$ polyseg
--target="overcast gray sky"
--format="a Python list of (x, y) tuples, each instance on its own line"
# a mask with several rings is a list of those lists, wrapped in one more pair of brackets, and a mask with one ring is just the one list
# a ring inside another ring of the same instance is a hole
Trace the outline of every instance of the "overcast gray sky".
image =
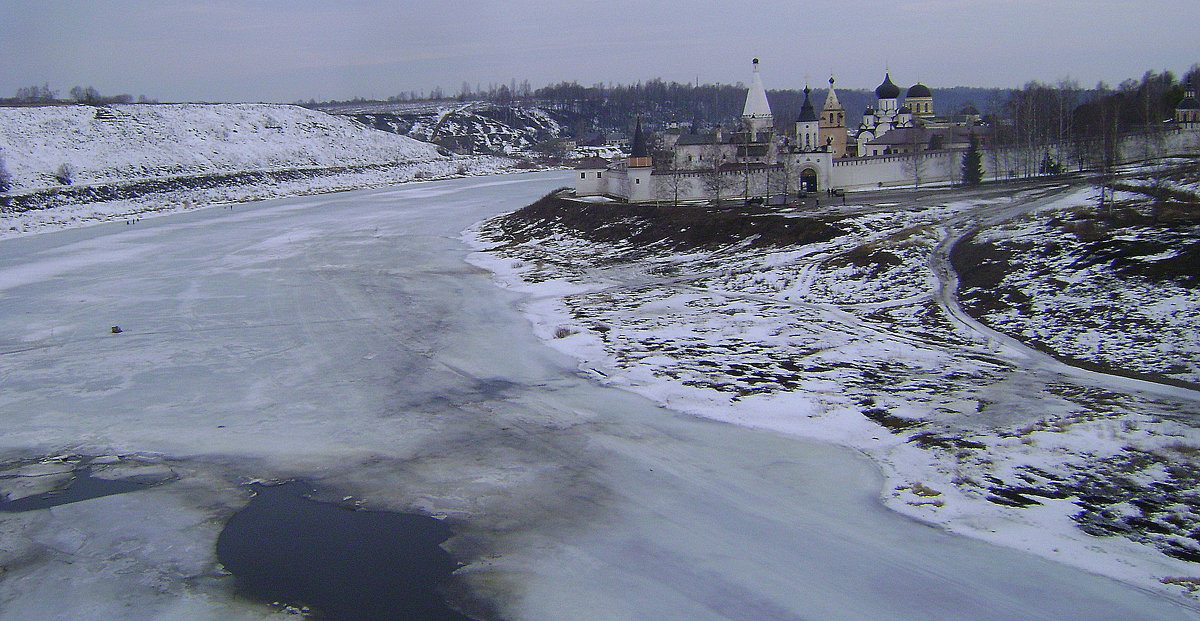
[(1199, 60), (1200, 0), (781, 0), (689, 2), (685, 0), (411, 0), (403, 2), (379, 0), (0, 0), (0, 96), (12, 96), (18, 87), (48, 82), (64, 94), (73, 85), (93, 85), (103, 94), (130, 93), (168, 101), (274, 101), (385, 96), (439, 86), (451, 93), (468, 84), (529, 80), (535, 87), (558, 81), (630, 83), (651, 78), (726, 83), (748, 80), (750, 57), (759, 56), (767, 88), (801, 87), (807, 77), (817, 86), (833, 71), (840, 87), (875, 87), (887, 66), (900, 86), (920, 80), (932, 86), (1017, 86), (1031, 80), (1053, 81), (1068, 75), (1088, 87), (1101, 80), (1114, 84), (1150, 69), (1182, 72)]

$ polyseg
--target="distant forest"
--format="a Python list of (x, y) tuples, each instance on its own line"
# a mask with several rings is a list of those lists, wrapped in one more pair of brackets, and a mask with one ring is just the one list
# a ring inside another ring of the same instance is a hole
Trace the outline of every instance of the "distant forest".
[[(571, 135), (581, 138), (596, 133), (631, 132), (637, 116), (651, 129), (661, 129), (674, 124), (705, 129), (721, 124), (732, 127), (740, 117), (747, 87), (743, 84), (687, 84), (657, 79), (630, 85), (582, 85), (575, 82), (564, 82), (535, 89), (527, 82), (471, 87), (465, 82), (456, 95), (447, 95), (439, 88), (428, 94), (412, 92), (387, 98), (387, 102), (488, 101), (498, 106), (537, 106), (559, 112)], [(1185, 83), (1200, 83), (1200, 64), (1194, 65), (1180, 78), (1170, 71), (1148, 71), (1139, 79), (1129, 78), (1115, 87), (1102, 83), (1088, 89), (1067, 78), (1052, 84), (1032, 81), (1020, 88), (940, 87), (932, 85), (935, 115), (955, 115), (968, 105), (975, 107), (989, 125), (1024, 128), (1029, 131), (1064, 139), (1076, 132), (1097, 132), (1101, 117), (1108, 119), (1109, 131), (1134, 131), (1136, 127), (1171, 118), (1175, 106), (1183, 97)], [(768, 90), (768, 97), (777, 122), (789, 123), (798, 116), (805, 95), (798, 89)], [(847, 125), (852, 128), (861, 120), (863, 111), (877, 102), (873, 90), (837, 88), (838, 97), (847, 114)], [(811, 102), (819, 111), (826, 99), (827, 87), (812, 89)], [(369, 102), (363, 98), (319, 103), (311, 100), (306, 105), (329, 105)]]

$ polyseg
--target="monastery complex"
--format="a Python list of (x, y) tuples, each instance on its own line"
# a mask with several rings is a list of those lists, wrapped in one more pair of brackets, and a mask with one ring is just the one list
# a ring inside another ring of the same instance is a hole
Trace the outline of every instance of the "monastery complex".
[[(819, 113), (806, 86), (800, 116), (792, 123), (777, 123), (769, 104), (756, 59), (740, 122), (729, 132), (718, 126), (713, 133), (665, 134), (663, 146), (670, 152), (669, 162), (654, 162), (639, 119), (627, 158), (611, 161), (595, 157), (586, 159), (576, 167), (575, 190), (577, 196), (605, 196), (631, 202), (740, 199), (782, 202), (798, 194), (836, 190), (856, 190), (957, 181), (961, 174), (962, 156), (973, 139), (983, 148), (988, 142), (991, 129), (982, 123), (979, 111), (969, 107), (951, 116), (935, 116), (933, 90), (919, 82), (905, 91), (891, 81), (890, 72), (875, 90), (877, 104), (864, 110), (860, 124), (849, 128), (831, 76), (828, 93)], [(1173, 146), (1189, 149), (1200, 135), (1200, 108), (1191, 89), (1175, 113)], [(1004, 166), (984, 166), (985, 178), (993, 178)]]

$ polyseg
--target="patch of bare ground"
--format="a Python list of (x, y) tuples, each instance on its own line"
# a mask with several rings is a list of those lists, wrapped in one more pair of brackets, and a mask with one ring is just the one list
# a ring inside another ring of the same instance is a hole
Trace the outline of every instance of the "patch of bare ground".
[(501, 238), (513, 244), (526, 243), (543, 236), (550, 230), (567, 233), (592, 242), (629, 244), (635, 247), (653, 246), (672, 251), (699, 249), (709, 250), (744, 242), (755, 248), (783, 247), (826, 241), (843, 233), (827, 220), (813, 217), (788, 217), (762, 207), (717, 208), (691, 205), (682, 206), (616, 203), (594, 203), (565, 199), (556, 191), (524, 208), (493, 220), (489, 228)]

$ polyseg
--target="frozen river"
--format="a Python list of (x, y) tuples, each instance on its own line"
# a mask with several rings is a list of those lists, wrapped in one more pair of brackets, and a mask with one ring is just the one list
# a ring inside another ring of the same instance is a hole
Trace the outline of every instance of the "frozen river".
[(418, 511), (445, 517), (457, 536), (445, 545), (468, 565), (459, 572), (476, 597), (510, 619), (1178, 619), (1198, 616), (1174, 602), (1043, 559), (943, 533), (889, 511), (878, 502), (882, 477), (852, 450), (679, 415), (626, 392), (597, 385), (533, 336), (516, 294), (494, 287), (488, 274), (467, 264), (459, 232), (482, 218), (521, 207), (570, 179), (559, 172), (483, 179), (467, 179), (251, 204), (5, 240), (0, 243), (0, 455), (6, 461), (57, 455), (139, 455), (170, 470), (176, 481), (148, 489), (20, 513), (0, 513), (0, 619), (216, 619), (273, 617), (279, 613), (232, 597), (232, 579), (218, 571), (213, 546), (225, 520), (248, 500), (241, 483), (253, 479), (304, 478), (335, 500), (350, 495), (370, 508)]

